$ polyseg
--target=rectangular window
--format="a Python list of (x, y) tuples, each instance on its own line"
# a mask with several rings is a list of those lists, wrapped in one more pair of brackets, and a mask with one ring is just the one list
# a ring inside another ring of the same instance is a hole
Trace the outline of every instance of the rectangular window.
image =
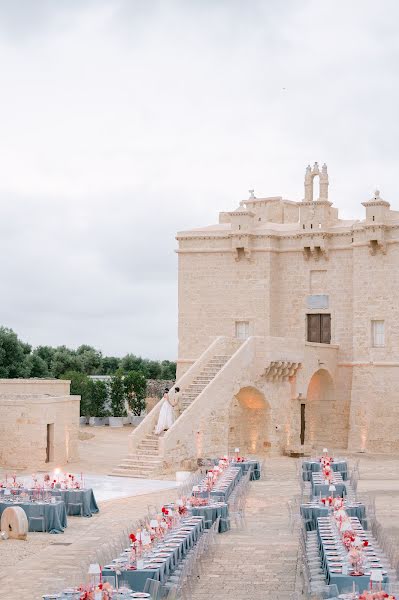
[(317, 343), (321, 343), (330, 344), (331, 340), (331, 314), (307, 314), (307, 341)]
[(236, 321), (235, 326), (235, 334), (236, 338), (241, 339), (247, 339), (249, 336), (249, 322), (247, 321)]
[(385, 332), (384, 321), (380, 320), (373, 320), (372, 323), (372, 343), (373, 347), (383, 347), (385, 344)]

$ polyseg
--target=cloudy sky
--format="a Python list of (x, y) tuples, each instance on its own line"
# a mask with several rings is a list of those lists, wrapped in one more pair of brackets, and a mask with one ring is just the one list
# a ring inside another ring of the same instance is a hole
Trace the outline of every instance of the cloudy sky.
[(382, 196), (398, 208), (399, 108), (399, 5), (397, 0), (64, 0), (0, 0), (0, 240), (1, 324), (12, 328), (30, 344), (91, 344), (110, 354), (134, 353), (153, 358), (176, 358), (177, 282), (175, 231), (216, 222), (219, 210), (232, 210), (254, 187), (257, 196), (280, 195), (293, 200), (301, 200), (305, 165), (316, 160), (329, 163), (330, 195), (344, 217), (362, 217), (361, 203), (379, 186)]

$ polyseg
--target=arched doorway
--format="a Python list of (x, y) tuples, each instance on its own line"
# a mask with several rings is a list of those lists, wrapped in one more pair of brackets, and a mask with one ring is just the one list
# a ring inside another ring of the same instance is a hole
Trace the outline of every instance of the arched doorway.
[(348, 425), (347, 420), (340, 409), (335, 397), (335, 387), (330, 373), (326, 369), (321, 369), (314, 373), (310, 380), (307, 392), (305, 415), (305, 443), (309, 443), (315, 446), (324, 445), (328, 445), (342, 448), (346, 447), (347, 443)]
[(233, 399), (230, 409), (229, 416), (229, 432), (228, 447), (230, 452), (234, 451), (234, 448), (240, 448), (240, 454), (258, 454), (263, 453), (270, 448), (270, 407), (263, 394), (255, 387), (249, 386), (241, 389)]

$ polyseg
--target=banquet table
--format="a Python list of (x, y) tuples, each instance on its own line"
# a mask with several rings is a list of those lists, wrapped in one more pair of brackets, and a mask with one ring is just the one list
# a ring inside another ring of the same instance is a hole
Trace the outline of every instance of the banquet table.
[[(13, 496), (17, 496), (24, 494), (37, 495), (37, 499), (43, 499), (43, 496), (47, 495), (54, 496), (65, 502), (67, 513), (70, 516), (80, 516), (91, 517), (93, 513), (98, 513), (99, 509), (92, 488), (82, 489), (71, 489), (65, 490), (56, 488), (50, 489), (20, 488), (16, 488), (11, 490)], [(0, 496), (4, 496), (4, 488), (0, 488)], [(81, 507), (77, 505), (82, 505), (82, 509)]]
[[(51, 495), (60, 497), (65, 503), (68, 516), (78, 516), (91, 517), (93, 513), (98, 513), (99, 509), (92, 488), (86, 489), (71, 489), (67, 490), (55, 489), (51, 490)], [(81, 510), (79, 505), (83, 505)]]
[[(332, 492), (329, 491), (330, 484), (325, 482), (324, 475), (323, 477), (322, 473), (312, 472), (312, 495), (315, 497), (324, 497), (332, 495)], [(344, 497), (346, 494), (346, 486), (342, 479), (342, 475), (338, 472), (334, 472), (332, 476), (332, 483), (336, 489), (333, 493), (335, 497), (339, 496)]]
[[(339, 553), (340, 547), (338, 543), (332, 539), (332, 528), (331, 517), (320, 517), (317, 522), (317, 527), (323, 568), (326, 574), (328, 584), (336, 584), (340, 593), (352, 588), (353, 581), (360, 592), (370, 587), (370, 568), (376, 569), (383, 567), (374, 553), (371, 543), (364, 549), (364, 553), (372, 567), (366, 567), (364, 575), (357, 576), (342, 574), (342, 568), (339, 564)], [(356, 516), (351, 518), (352, 526), (356, 531), (356, 534), (362, 539), (368, 539), (367, 535)], [(383, 569), (383, 582), (387, 584), (388, 578)]]
[[(326, 517), (333, 509), (318, 502), (314, 502), (312, 503), (302, 504), (300, 507), (300, 514), (307, 522), (307, 530), (317, 530), (317, 519), (320, 517)], [(366, 509), (364, 504), (356, 503), (348, 504), (345, 502), (343, 507), (349, 516), (358, 518), (362, 525), (366, 522)]]
[[(196, 544), (204, 530), (204, 521), (203, 517), (189, 517), (182, 520), (181, 524), (175, 529), (170, 531), (159, 546), (155, 550), (152, 556), (145, 560), (146, 566), (142, 569), (136, 569), (124, 568), (120, 565), (106, 565), (102, 570), (103, 577), (110, 576), (116, 576), (115, 570), (120, 571), (119, 580), (127, 581), (133, 591), (143, 592), (146, 580), (150, 578), (164, 583), (167, 577), (175, 570), (179, 563), (186, 555), (192, 547)], [(168, 553), (167, 557), (157, 558), (158, 553)], [(159, 560), (159, 563), (156, 564), (150, 560)]]
[(231, 465), (225, 470), (223, 474), (210, 491), (206, 487), (207, 479), (206, 475), (199, 485), (199, 491), (193, 492), (194, 494), (204, 498), (218, 497), (222, 499), (225, 503), (242, 477), (242, 469)]
[[(321, 472), (321, 464), (319, 460), (315, 461), (311, 460), (309, 461), (304, 461), (302, 464), (302, 475), (304, 481), (311, 481), (312, 472)], [(346, 460), (334, 460), (330, 465), (333, 472), (340, 472), (344, 481), (346, 481), (348, 477), (348, 466)]]
[[(54, 503), (39, 502), (19, 501), (7, 502), (9, 501), (0, 500), (0, 517), (5, 509), (11, 506), (19, 506), (24, 510), (27, 516), (29, 524), (29, 531), (32, 532), (42, 531), (43, 529), (40, 519), (42, 516), (44, 517), (45, 531), (54, 534), (63, 533), (65, 528), (67, 527), (67, 516), (65, 504), (63, 501), (57, 501)], [(37, 518), (36, 522), (29, 521), (29, 518)]]
[(212, 503), (205, 506), (193, 507), (188, 511), (194, 516), (204, 516), (204, 525), (205, 529), (210, 529), (214, 522), (220, 517), (218, 533), (224, 533), (230, 529), (229, 514), (228, 503)]
[(255, 460), (247, 460), (249, 461), (235, 462), (232, 463), (235, 467), (239, 467), (244, 475), (246, 474), (248, 470), (251, 470), (250, 480), (259, 480), (261, 475), (261, 469), (260, 462)]

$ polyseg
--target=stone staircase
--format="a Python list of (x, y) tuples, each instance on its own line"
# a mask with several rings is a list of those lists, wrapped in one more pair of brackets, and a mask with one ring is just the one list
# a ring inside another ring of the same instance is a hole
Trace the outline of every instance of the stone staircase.
[(201, 372), (181, 394), (180, 403), (181, 409), (184, 410), (194, 401), (203, 390), (214, 378), (221, 369), (231, 357), (230, 355), (215, 355), (205, 366)]
[[(149, 478), (154, 477), (162, 471), (162, 465), (163, 461), (159, 454), (159, 437), (152, 434), (147, 434), (139, 443), (135, 454), (130, 454), (112, 471), (111, 475), (118, 476), (140, 478)], [(216, 354), (207, 362), (199, 373), (181, 394), (180, 399), (180, 406), (182, 411), (186, 410), (205, 388), (211, 382), (226, 363), (231, 358), (231, 354)]]
[(112, 475), (140, 478), (151, 478), (151, 476), (155, 476), (161, 470), (162, 464), (162, 460), (159, 456), (159, 441), (158, 436), (152, 434), (148, 434), (140, 441), (136, 454), (130, 454), (121, 462), (119, 466), (112, 471)]

